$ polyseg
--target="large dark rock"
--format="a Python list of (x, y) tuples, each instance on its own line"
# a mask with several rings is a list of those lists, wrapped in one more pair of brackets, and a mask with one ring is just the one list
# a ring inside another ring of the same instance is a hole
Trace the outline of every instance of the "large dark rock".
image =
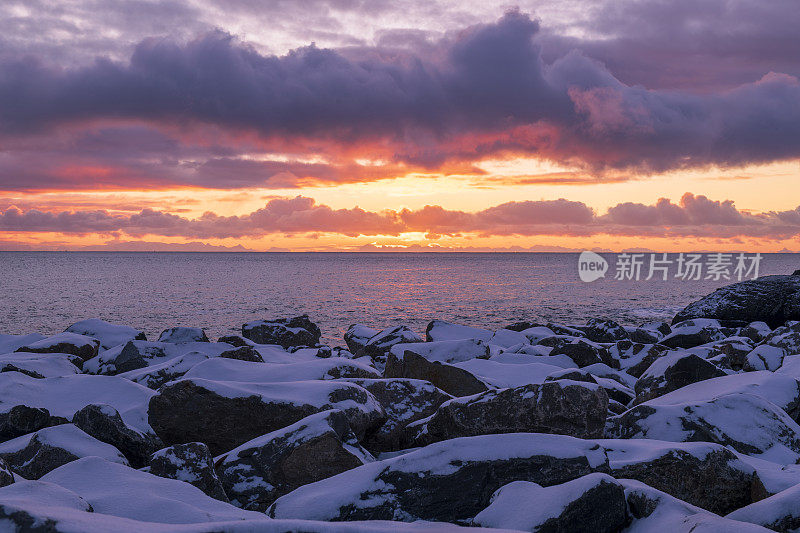
[(718, 514), (724, 514), (765, 497), (767, 493), (754, 470), (740, 460), (728, 449), (718, 444), (704, 443), (667, 443), (642, 440), (608, 440), (599, 442), (607, 451), (611, 473), (616, 478), (637, 480), (680, 499)]
[(157, 436), (147, 433), (143, 433), (125, 424), (117, 410), (112, 406), (105, 404), (90, 404), (77, 411), (73, 416), (73, 424), (99, 441), (104, 442), (113, 446), (122, 452), (134, 468), (139, 468), (147, 464), (152, 453), (162, 447), (163, 443)]
[(7, 462), (0, 456), (0, 488), (11, 484), (15, 481), (14, 475)]
[(724, 372), (711, 363), (694, 354), (683, 352), (676, 352), (658, 359), (645, 371), (637, 381), (634, 387), (636, 394), (635, 404), (641, 403), (683, 387), (692, 383), (726, 375)]
[(78, 356), (85, 361), (97, 356), (100, 345), (100, 341), (91, 337), (69, 332), (63, 332), (18, 348), (16, 352), (43, 353), (61, 353), (70, 354)]
[(41, 408), (31, 407), (24, 405), (16, 405), (4, 413), (0, 413), (0, 442), (5, 441), (51, 426), (69, 422), (61, 417), (52, 416), (47, 408)]
[(216, 468), (226, 492), (234, 505), (249, 510), (264, 512), (273, 501), (299, 487), (340, 473), (373, 461), (371, 455), (362, 448), (349, 426), (347, 418), (341, 411), (333, 410), (309, 416), (289, 426), (249, 441), (216, 459)]
[(258, 344), (276, 344), (286, 348), (297, 346), (313, 346), (319, 343), (321, 332), (318, 326), (311, 321), (307, 314), (291, 318), (282, 318), (271, 320), (260, 320), (247, 323), (242, 326), (242, 336)]
[(432, 416), (415, 424), (419, 429), (415, 445), (421, 445), (458, 437), (517, 432), (562, 434), (582, 438), (601, 438), (608, 411), (608, 396), (600, 386), (581, 382), (559, 380), (532, 385), (489, 391), (470, 397), (453, 399), (441, 405)]
[(772, 275), (744, 281), (723, 287), (687, 306), (674, 317), (673, 323), (694, 318), (713, 318), (725, 321), (730, 320), (751, 322), (760, 321), (767, 323), (772, 328), (778, 327), (788, 320), (800, 320), (800, 275)]
[(620, 368), (619, 362), (611, 357), (608, 349), (596, 343), (580, 338), (576, 338), (564, 343), (561, 343), (553, 348), (550, 355), (558, 355), (562, 354), (566, 355), (572, 359), (578, 367), (583, 367), (598, 363), (603, 363), (613, 368)]
[(389, 352), (383, 377), (390, 378), (403, 378), (418, 379), (428, 381), (445, 392), (454, 396), (466, 396), (483, 392), (489, 389), (487, 385), (468, 371), (449, 364), (428, 360), (424, 357), (406, 349), (402, 357), (397, 357), (394, 353)]
[(250, 362), (257, 362), (262, 363), (264, 362), (262, 356), (252, 346), (246, 345), (230, 350), (222, 352), (219, 357)]
[(110, 461), (128, 465), (126, 459), (112, 446), (98, 441), (71, 424), (62, 424), (37, 431), (0, 444), (0, 455), (10, 467), (14, 471), (27, 479), (38, 479), (53, 470), (65, 464), (86, 456), (98, 456)]
[(598, 444), (560, 435), (528, 434), (519, 433), (461, 438), (442, 442), (393, 458), (367, 464), (326, 479), (301, 487), (277, 500), (267, 512), (275, 518), (300, 518), (312, 520), (399, 520), (404, 521), (425, 520), (452, 522), (469, 520), (489, 505), (492, 494), (502, 486), (517, 480), (531, 481), (543, 486), (559, 484), (595, 472), (608, 472), (607, 460), (603, 449)]
[(386, 415), (386, 422), (375, 431), (367, 435), (362, 443), (369, 451), (376, 452), (394, 451), (409, 447), (410, 437), (406, 429), (409, 424), (433, 414), (440, 405), (453, 397), (425, 380), (394, 378), (392, 379), (348, 379), (348, 381), (363, 387), (376, 397), (383, 407)]
[(148, 420), (158, 436), (168, 445), (197, 441), (206, 443), (214, 455), (226, 452), (256, 437), (294, 423), (312, 414), (329, 409), (341, 409), (347, 416), (351, 427), (359, 438), (380, 426), (385, 418), (379, 402), (363, 388), (346, 382), (314, 381), (279, 383), (244, 383), (218, 382), (197, 378), (185, 378), (161, 388), (158, 394), (149, 401)]
[(535, 483), (523, 481), (516, 481), (502, 487), (493, 495), (491, 504), (477, 515), (472, 523), (477, 526), (530, 531), (540, 533), (564, 533), (573, 532), (614, 533), (620, 531), (628, 522), (626, 499), (623, 486), (608, 474), (595, 473), (558, 485), (545, 488)]
[(629, 338), (628, 332), (616, 322), (612, 320), (604, 320), (592, 318), (588, 320), (585, 326), (578, 328), (583, 331), (587, 339), (599, 343), (610, 343)]
[(150, 458), (149, 466), (143, 470), (160, 477), (183, 481), (191, 484), (198, 488), (211, 497), (224, 502), (229, 501), (214, 467), (214, 461), (208, 448), (205, 444), (198, 442), (193, 442), (182, 444), (177, 444), (154, 452)]

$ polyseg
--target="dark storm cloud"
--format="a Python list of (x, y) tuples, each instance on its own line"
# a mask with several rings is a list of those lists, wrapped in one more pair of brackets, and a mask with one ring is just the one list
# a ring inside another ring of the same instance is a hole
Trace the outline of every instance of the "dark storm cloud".
[[(31, 56), (4, 59), (0, 71), (0, 130), (6, 137), (43, 136), (59, 127), (103, 120), (139, 121), (163, 127), (208, 125), (230, 132), (255, 132), (267, 147), (274, 143), (294, 143), (310, 153), (347, 154), (347, 158), (385, 156), (397, 162), (436, 170), (489, 157), (529, 155), (577, 166), (599, 175), (612, 168), (650, 173), (679, 168), (771, 162), (800, 157), (800, 83), (791, 75), (773, 73), (730, 90), (705, 93), (651, 90), (622, 82), (602, 63), (574, 49), (547, 63), (541, 56), (538, 22), (514, 10), (493, 24), (482, 24), (443, 38), (425, 56), (379, 48), (338, 51), (308, 46), (281, 56), (266, 55), (220, 31), (183, 44), (167, 39), (148, 39), (138, 44), (128, 63), (100, 59), (88, 66), (61, 69)], [(249, 186), (259, 180), (269, 186), (271, 177), (282, 173), (278, 165), (243, 161), (234, 144), (227, 147), (229, 154), (198, 154), (189, 171), (175, 162), (176, 147), (161, 146), (162, 157), (136, 159), (118, 173), (126, 183), (138, 176), (147, 185), (151, 180), (221, 187)], [(59, 173), (57, 165), (36, 175), (57, 185), (103, 157), (86, 153), (73, 172)], [(301, 177), (340, 182), (352, 168), (301, 167)], [(6, 153), (9, 166), (3, 172), (5, 182), (18, 182), (32, 173), (14, 166), (14, 153)], [(379, 172), (349, 177), (352, 182), (386, 177)], [(285, 187), (284, 175), (274, 182)], [(295, 175), (298, 166), (284, 170)], [(106, 156), (109, 170), (116, 167)]]

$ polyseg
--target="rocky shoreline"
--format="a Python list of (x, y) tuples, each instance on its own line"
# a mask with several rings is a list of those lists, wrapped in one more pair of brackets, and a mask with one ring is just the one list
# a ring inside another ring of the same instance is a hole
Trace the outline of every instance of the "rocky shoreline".
[(724, 287), (685, 308), (671, 321), (627, 327), (605, 318), (570, 324), (516, 322), (496, 331), (431, 320), (423, 336), (404, 326), (378, 330), (362, 324), (349, 327), (342, 346), (320, 345), (321, 329), (307, 316), (244, 323), (240, 334), (211, 341), (201, 328), (170, 327), (152, 342), (138, 329), (93, 318), (77, 322), (58, 335), (0, 335), (0, 530), (12, 531), (306, 531), (310, 532), (453, 531), (469, 527), (538, 532), (743, 531), (797, 531), (800, 519), (800, 274), (769, 276)]

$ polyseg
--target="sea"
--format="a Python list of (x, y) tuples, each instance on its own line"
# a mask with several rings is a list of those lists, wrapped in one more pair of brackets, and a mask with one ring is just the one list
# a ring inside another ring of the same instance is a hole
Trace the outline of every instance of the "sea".
[[(519, 321), (581, 323), (594, 316), (633, 325), (656, 320), (670, 320), (679, 309), (719, 287), (736, 281), (737, 257), (702, 257), (706, 270), (686, 278), (687, 268), (680, 272), (679, 254), (628, 257), (600, 253), (609, 265), (605, 276), (587, 283), (579, 277), (577, 253), (292, 253), (0, 252), (0, 333), (15, 334), (38, 332), (46, 335), (59, 332), (78, 320), (94, 317), (143, 329), (153, 341), (163, 329), (174, 326), (203, 326), (210, 338), (240, 332), (243, 322), (307, 314), (320, 326), (326, 344), (343, 345), (342, 336), (350, 324), (361, 323), (378, 329), (403, 324), (423, 335), (428, 321), (435, 319), (494, 329)], [(746, 254), (747, 266), (758, 265), (759, 275), (789, 274), (800, 268), (800, 254)], [(647, 281), (651, 259), (659, 267)], [(630, 265), (641, 265), (638, 274)]]

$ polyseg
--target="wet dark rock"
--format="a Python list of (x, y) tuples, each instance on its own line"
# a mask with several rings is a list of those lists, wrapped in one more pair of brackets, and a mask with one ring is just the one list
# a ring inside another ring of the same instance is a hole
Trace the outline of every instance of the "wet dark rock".
[(407, 378), (428, 381), (441, 390), (454, 396), (466, 396), (486, 391), (490, 388), (484, 382), (467, 371), (452, 365), (435, 361), (431, 361), (407, 349), (401, 358), (389, 352), (384, 373), (384, 378)]
[(258, 344), (276, 344), (286, 348), (297, 346), (314, 346), (318, 344), (321, 336), (321, 332), (318, 326), (310, 320), (308, 315), (303, 315), (291, 318), (282, 318), (271, 320), (260, 320), (247, 323), (242, 326), (242, 336)]
[(347, 416), (351, 427), (359, 438), (380, 426), (385, 418), (379, 402), (363, 388), (346, 382), (320, 381), (309, 381), (294, 383), (241, 383), (219, 382), (196, 378), (184, 379), (161, 387), (149, 403), (148, 420), (158, 436), (168, 445), (197, 441), (206, 443), (214, 455), (226, 452), (256, 437), (294, 423), (314, 413), (340, 407)]
[(608, 396), (601, 387), (583, 382), (560, 380), (542, 384), (488, 391), (471, 397), (453, 399), (441, 405), (433, 415), (416, 423), (418, 431), (415, 441), (415, 446), (423, 446), (438, 441), (460, 437), (517, 432), (558, 434), (584, 438), (598, 438), (602, 436), (608, 410)]
[(264, 512), (277, 498), (301, 486), (330, 477), (372, 461), (372, 456), (361, 447), (349, 426), (347, 418), (341, 411), (333, 410), (309, 416), (292, 425), (254, 439), (217, 458), (216, 468), (225, 490), (234, 505), (249, 510)]
[(163, 443), (157, 436), (139, 431), (125, 424), (120, 415), (114, 407), (104, 404), (91, 404), (82, 408), (74, 414), (72, 423), (89, 435), (102, 442), (112, 445), (123, 453), (134, 468), (139, 468), (147, 464), (152, 453), (162, 447)]
[(253, 347), (248, 345), (229, 350), (221, 353), (219, 357), (251, 362), (257, 362), (264, 363), (262, 356)]
[(183, 443), (164, 448), (153, 453), (149, 461), (149, 466), (144, 470), (156, 476), (183, 481), (191, 484), (198, 488), (211, 497), (221, 501), (228, 502), (228, 498), (214, 468), (214, 461), (208, 448), (205, 444), (199, 442)]

